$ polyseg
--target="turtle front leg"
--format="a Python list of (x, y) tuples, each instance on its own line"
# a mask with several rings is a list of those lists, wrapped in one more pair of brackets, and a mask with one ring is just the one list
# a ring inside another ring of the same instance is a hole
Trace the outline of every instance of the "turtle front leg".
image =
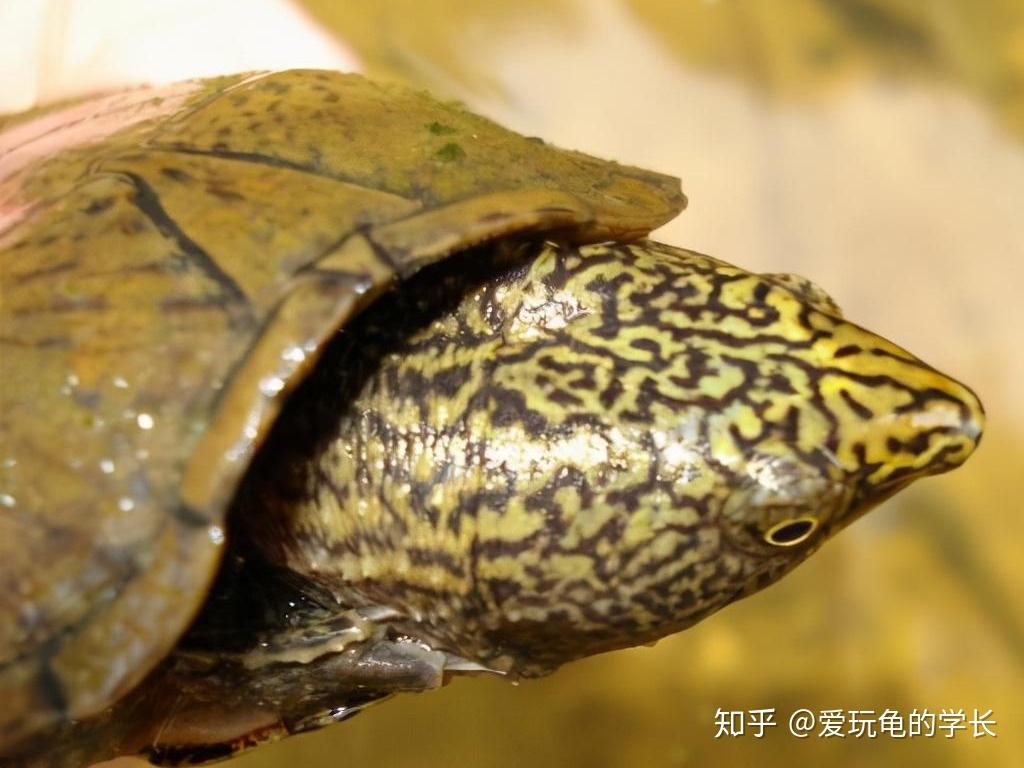
[(271, 567), (253, 554), (232, 557), (225, 563), (205, 609), (173, 652), (137, 687), (110, 708), (86, 720), (65, 722), (21, 746), (19, 755), (11, 756), (11, 768), (76, 768), (120, 756), (142, 755), (157, 765), (194, 765), (220, 760), (257, 745), (347, 719), (369, 705), (400, 692), (418, 692), (440, 687), (450, 673), (483, 670), (473, 663), (410, 639), (392, 626), (407, 618), (389, 608), (370, 606), (351, 609), (306, 580)]
[(141, 705), (155, 707), (152, 716), (141, 718), (147, 727), (132, 735), (122, 747), (122, 754), (145, 754), (154, 764), (192, 764), (219, 759), (262, 743), (317, 728), (349, 718), (366, 707), (399, 692), (417, 692), (439, 687), (444, 681), (449, 655), (418, 644), (380, 637), (352, 640), (367, 628), (362, 617), (347, 630), (338, 628), (346, 619), (332, 621), (318, 646), (307, 631), (260, 645), (248, 653), (235, 656), (212, 656), (183, 650), (173, 655)]
[(446, 681), (446, 671), (463, 671), (465, 661), (415, 642), (387, 638), (385, 627), (351, 611), (322, 624), (287, 631), (276, 637), (265, 637), (247, 652), (228, 654), (179, 648), (136, 689), (102, 714), (84, 721), (64, 723), (24, 747), (23, 757), (13, 756), (12, 766), (59, 768), (86, 765), (119, 756), (144, 756), (156, 765), (194, 765), (220, 760), (257, 745), (347, 719), (368, 706), (399, 692), (417, 692), (439, 687)]

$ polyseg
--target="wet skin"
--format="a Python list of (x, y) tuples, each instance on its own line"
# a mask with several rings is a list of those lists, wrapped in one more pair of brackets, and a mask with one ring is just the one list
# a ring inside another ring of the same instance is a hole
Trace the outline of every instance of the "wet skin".
[(404, 616), (394, 624), (431, 644), (494, 668), (536, 675), (582, 655), (647, 642), (688, 626), (733, 600), (772, 583), (844, 526), (915, 479), (953, 469), (971, 455), (980, 435), (984, 414), (974, 394), (897, 346), (845, 320), (822, 290), (794, 276), (759, 276), (691, 251), (645, 242), (628, 245), (529, 245), (442, 266), (377, 305), (334, 348), (283, 418), (243, 495), (250, 536), (272, 562), (328, 590), (345, 606), (386, 606)]

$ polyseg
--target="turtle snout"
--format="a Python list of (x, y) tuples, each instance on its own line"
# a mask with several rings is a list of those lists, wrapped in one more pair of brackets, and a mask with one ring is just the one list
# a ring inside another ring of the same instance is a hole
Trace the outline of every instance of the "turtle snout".
[(917, 370), (919, 380), (911, 401), (896, 406), (889, 412), (875, 418), (869, 438), (853, 445), (860, 464), (855, 475), (859, 480), (856, 496), (861, 508), (873, 506), (917, 479), (946, 472), (963, 464), (977, 448), (983, 431), (985, 415), (981, 402), (971, 389), (936, 371), (929, 371), (926, 381), (920, 381), (921, 373)]
[(921, 476), (943, 473), (960, 465), (973, 453), (980, 441), (985, 419), (983, 406), (972, 390), (948, 378), (939, 397), (926, 405), (923, 409), (912, 411), (904, 417), (910, 423), (903, 430), (915, 435), (912, 446), (905, 446), (904, 450), (917, 448)]
[(894, 465), (893, 474), (916, 478), (943, 473), (960, 465), (974, 452), (980, 440), (984, 422), (984, 410), (977, 396), (967, 387), (938, 374), (942, 379), (941, 384), (921, 393), (921, 402), (894, 414), (889, 425), (885, 447), (890, 456), (887, 463)]

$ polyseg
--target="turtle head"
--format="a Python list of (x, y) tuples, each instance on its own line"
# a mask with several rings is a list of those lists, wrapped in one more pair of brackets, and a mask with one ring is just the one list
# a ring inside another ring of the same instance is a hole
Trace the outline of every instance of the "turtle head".
[[(892, 343), (843, 319), (837, 305), (822, 289), (800, 276), (767, 274), (760, 278), (774, 284), (769, 290), (760, 289), (764, 301), (776, 308), (776, 339), (765, 346), (759, 364), (765, 388), (753, 387), (750, 395), (761, 403), (761, 413), (785, 413), (785, 418), (775, 424), (749, 414), (739, 422), (714, 416), (718, 434), (708, 444), (725, 446), (719, 458), (732, 468), (732, 490), (722, 503), (719, 526), (724, 540), (743, 555), (745, 583), (738, 595), (750, 594), (774, 581), (808, 556), (826, 539), (917, 479), (949, 471), (963, 463), (979, 444), (985, 414), (977, 396), (967, 387), (941, 373)], [(780, 342), (792, 347), (784, 353), (769, 348)]]
[[(801, 277), (755, 275), (698, 254), (648, 243), (553, 252), (551, 270), (518, 299), (533, 321), (509, 325), (507, 366), (500, 353), (494, 371), (498, 384), (526, 395), (516, 402), (521, 413), (538, 413), (534, 435), (526, 422), (513, 448), (492, 455), (500, 467), (522, 466), (523, 447), (542, 442), (545, 471), (531, 464), (535, 485), (522, 501), (524, 528), (507, 527), (515, 505), (494, 521), (505, 523), (505, 547), (483, 517), (480, 538), (497, 557), (478, 560), (480, 582), (499, 612), (498, 640), (526, 659), (563, 658), (652, 640), (692, 624), (730, 602), (765, 587), (805, 559), (829, 537), (915, 479), (953, 469), (967, 459), (979, 441), (984, 412), (975, 394), (894, 344), (847, 321), (826, 293)], [(534, 355), (523, 356), (525, 338)]]
[[(542, 674), (575, 657), (657, 640), (772, 582), (811, 554), (825, 539), (916, 478), (948, 470), (964, 461), (978, 442), (983, 415), (975, 395), (891, 343), (845, 320), (825, 293), (800, 277), (755, 275), (699, 254), (649, 243), (582, 246), (529, 244), (510, 255), (469, 253), (464, 261), (418, 276), (404, 295), (377, 303), (348, 338), (363, 340), (321, 370), (347, 380), (354, 369), (369, 373), (325, 440), (290, 434), (282, 445), (324, 445), (321, 455), (297, 465), (314, 470), (260, 489), (259, 533), (275, 561), (326, 583), (344, 604), (387, 605), (410, 619), (399, 631), (487, 666), (527, 674)], [(328, 381), (308, 390), (330, 395), (320, 410), (336, 407), (338, 386)], [(307, 418), (289, 418), (284, 425), (313, 423)], [(266, 500), (294, 485), (276, 504)], [(371, 342), (382, 349), (367, 358)]]

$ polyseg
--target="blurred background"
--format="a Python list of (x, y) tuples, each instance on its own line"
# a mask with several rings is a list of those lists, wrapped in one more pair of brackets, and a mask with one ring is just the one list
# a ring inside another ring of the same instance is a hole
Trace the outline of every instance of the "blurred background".
[[(459, 679), (439, 692), (396, 699), (343, 724), (259, 750), (230, 764), (239, 768), (287, 766), (577, 766), (835, 765), (1024, 766), (1024, 501), (1024, 343), (1024, 2), (1013, 0), (378, 0), (372, 3), (268, 0), (151, 0), (144, 3), (0, 0), (0, 111), (118, 84), (293, 65), (354, 69), (428, 88), (523, 132), (577, 149), (679, 175), (691, 202), (688, 212), (656, 234), (663, 241), (707, 252), (755, 271), (797, 271), (825, 287), (851, 317), (976, 388), (988, 409), (988, 429), (978, 454), (961, 470), (914, 486), (849, 529), (781, 583), (654, 647), (615, 653), (573, 664), (547, 679), (514, 686), (492, 679)], [(777, 727), (764, 738), (714, 739), (715, 709), (776, 708), (782, 722), (794, 708), (992, 710), (998, 739), (796, 739)]]

